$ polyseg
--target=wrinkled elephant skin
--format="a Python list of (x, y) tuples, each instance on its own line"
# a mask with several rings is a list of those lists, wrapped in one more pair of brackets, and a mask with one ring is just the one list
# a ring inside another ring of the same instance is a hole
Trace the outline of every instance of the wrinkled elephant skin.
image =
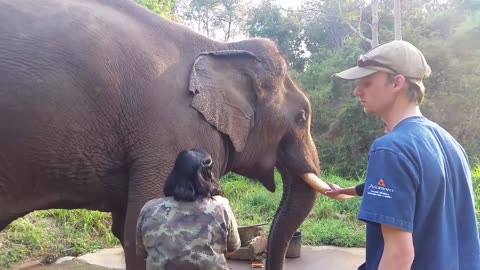
[(271, 228), (267, 259), (267, 269), (282, 269), (284, 257), (289, 239), (311, 210), (317, 194), (302, 179), (303, 175), (320, 173), (317, 154), (310, 132), (311, 110), (309, 101), (288, 75), (286, 62), (274, 44), (267, 39), (254, 39), (231, 43), (217, 42), (198, 34), (183, 26), (166, 20), (130, 1), (122, 0), (46, 0), (38, 1), (16, 0), (0, 0), (0, 230), (4, 228), (15, 219), (37, 209), (63, 208), (67, 209), (82, 208), (112, 212), (113, 222), (112, 231), (120, 239), (125, 250), (128, 269), (143, 269), (143, 259), (135, 256), (135, 229), (138, 212), (147, 200), (161, 196), (164, 181), (178, 152), (189, 147), (203, 147), (215, 158), (214, 173), (219, 176), (232, 171), (260, 181), (270, 191), (274, 192), (273, 168), (277, 167), (283, 176), (284, 194)]

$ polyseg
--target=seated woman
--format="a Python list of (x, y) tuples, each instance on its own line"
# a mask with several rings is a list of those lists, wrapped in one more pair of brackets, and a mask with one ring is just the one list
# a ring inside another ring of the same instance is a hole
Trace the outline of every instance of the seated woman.
[(201, 149), (190, 149), (180, 152), (176, 160), (174, 167), (165, 184), (164, 191), (165, 197), (151, 200), (145, 204), (140, 213), (137, 225), (137, 254), (146, 258), (147, 269), (159, 269), (172, 270), (183, 269), (188, 270), (192, 269), (200, 270), (228, 269), (225, 254), (236, 250), (241, 246), (236, 221), (227, 199), (222, 197), (222, 192), (218, 179), (212, 174), (212, 158), (207, 152)]

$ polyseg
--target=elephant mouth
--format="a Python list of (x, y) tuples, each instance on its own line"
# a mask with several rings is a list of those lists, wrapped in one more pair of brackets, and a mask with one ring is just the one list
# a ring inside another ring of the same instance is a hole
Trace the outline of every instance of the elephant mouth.
[[(320, 193), (324, 195), (325, 191), (330, 190), (330, 187), (323, 181), (314, 173), (313, 172), (309, 172), (301, 175), (299, 175), (302, 180), (315, 191)], [(277, 168), (279, 168), (281, 172), (288, 173), (290, 173), (287, 167), (286, 166), (281, 161), (277, 163)]]
[[(306, 173), (298, 175), (303, 181), (315, 191), (324, 194), (325, 191), (330, 190), (330, 187), (323, 181), (313, 172), (308, 172), (310, 173)], [(285, 172), (292, 173), (289, 170), (289, 166), (286, 166), (287, 162), (284, 162), (292, 159), (292, 158), (285, 149), (289, 149), (291, 147), (287, 147), (289, 142), (288, 137), (281, 140), (277, 158), (277, 162), (276, 167), (280, 169)]]

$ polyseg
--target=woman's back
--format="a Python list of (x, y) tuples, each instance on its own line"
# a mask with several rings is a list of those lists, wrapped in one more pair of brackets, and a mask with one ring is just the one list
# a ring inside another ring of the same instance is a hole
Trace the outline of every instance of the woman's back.
[(215, 196), (211, 198), (199, 199), (192, 202), (175, 200), (172, 196), (149, 201), (141, 210), (137, 235), (141, 235), (144, 247), (148, 254), (147, 259), (147, 269), (163, 269), (167, 270), (180, 269), (206, 269), (210, 270), (219, 269), (228, 269), (224, 254), (229, 250), (240, 248), (237, 229), (235, 219), (227, 199), (220, 196)]

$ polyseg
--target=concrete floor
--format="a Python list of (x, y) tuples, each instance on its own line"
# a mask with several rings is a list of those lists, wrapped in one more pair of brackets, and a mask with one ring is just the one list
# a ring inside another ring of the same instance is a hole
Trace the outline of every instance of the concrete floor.
[[(366, 251), (362, 248), (341, 248), (329, 246), (309, 247), (303, 246), (301, 252), (301, 257), (292, 259), (286, 259), (284, 267), (284, 270), (356, 270), (359, 265), (364, 261)], [(77, 258), (68, 258), (65, 262), (55, 265), (42, 266), (34, 262), (11, 268), (15, 270), (98, 270), (125, 269), (123, 250), (120, 248), (104, 249), (96, 253), (83, 255)], [(245, 261), (229, 260), (229, 267), (233, 270), (238, 270), (255, 269), (250, 266), (250, 261)]]

